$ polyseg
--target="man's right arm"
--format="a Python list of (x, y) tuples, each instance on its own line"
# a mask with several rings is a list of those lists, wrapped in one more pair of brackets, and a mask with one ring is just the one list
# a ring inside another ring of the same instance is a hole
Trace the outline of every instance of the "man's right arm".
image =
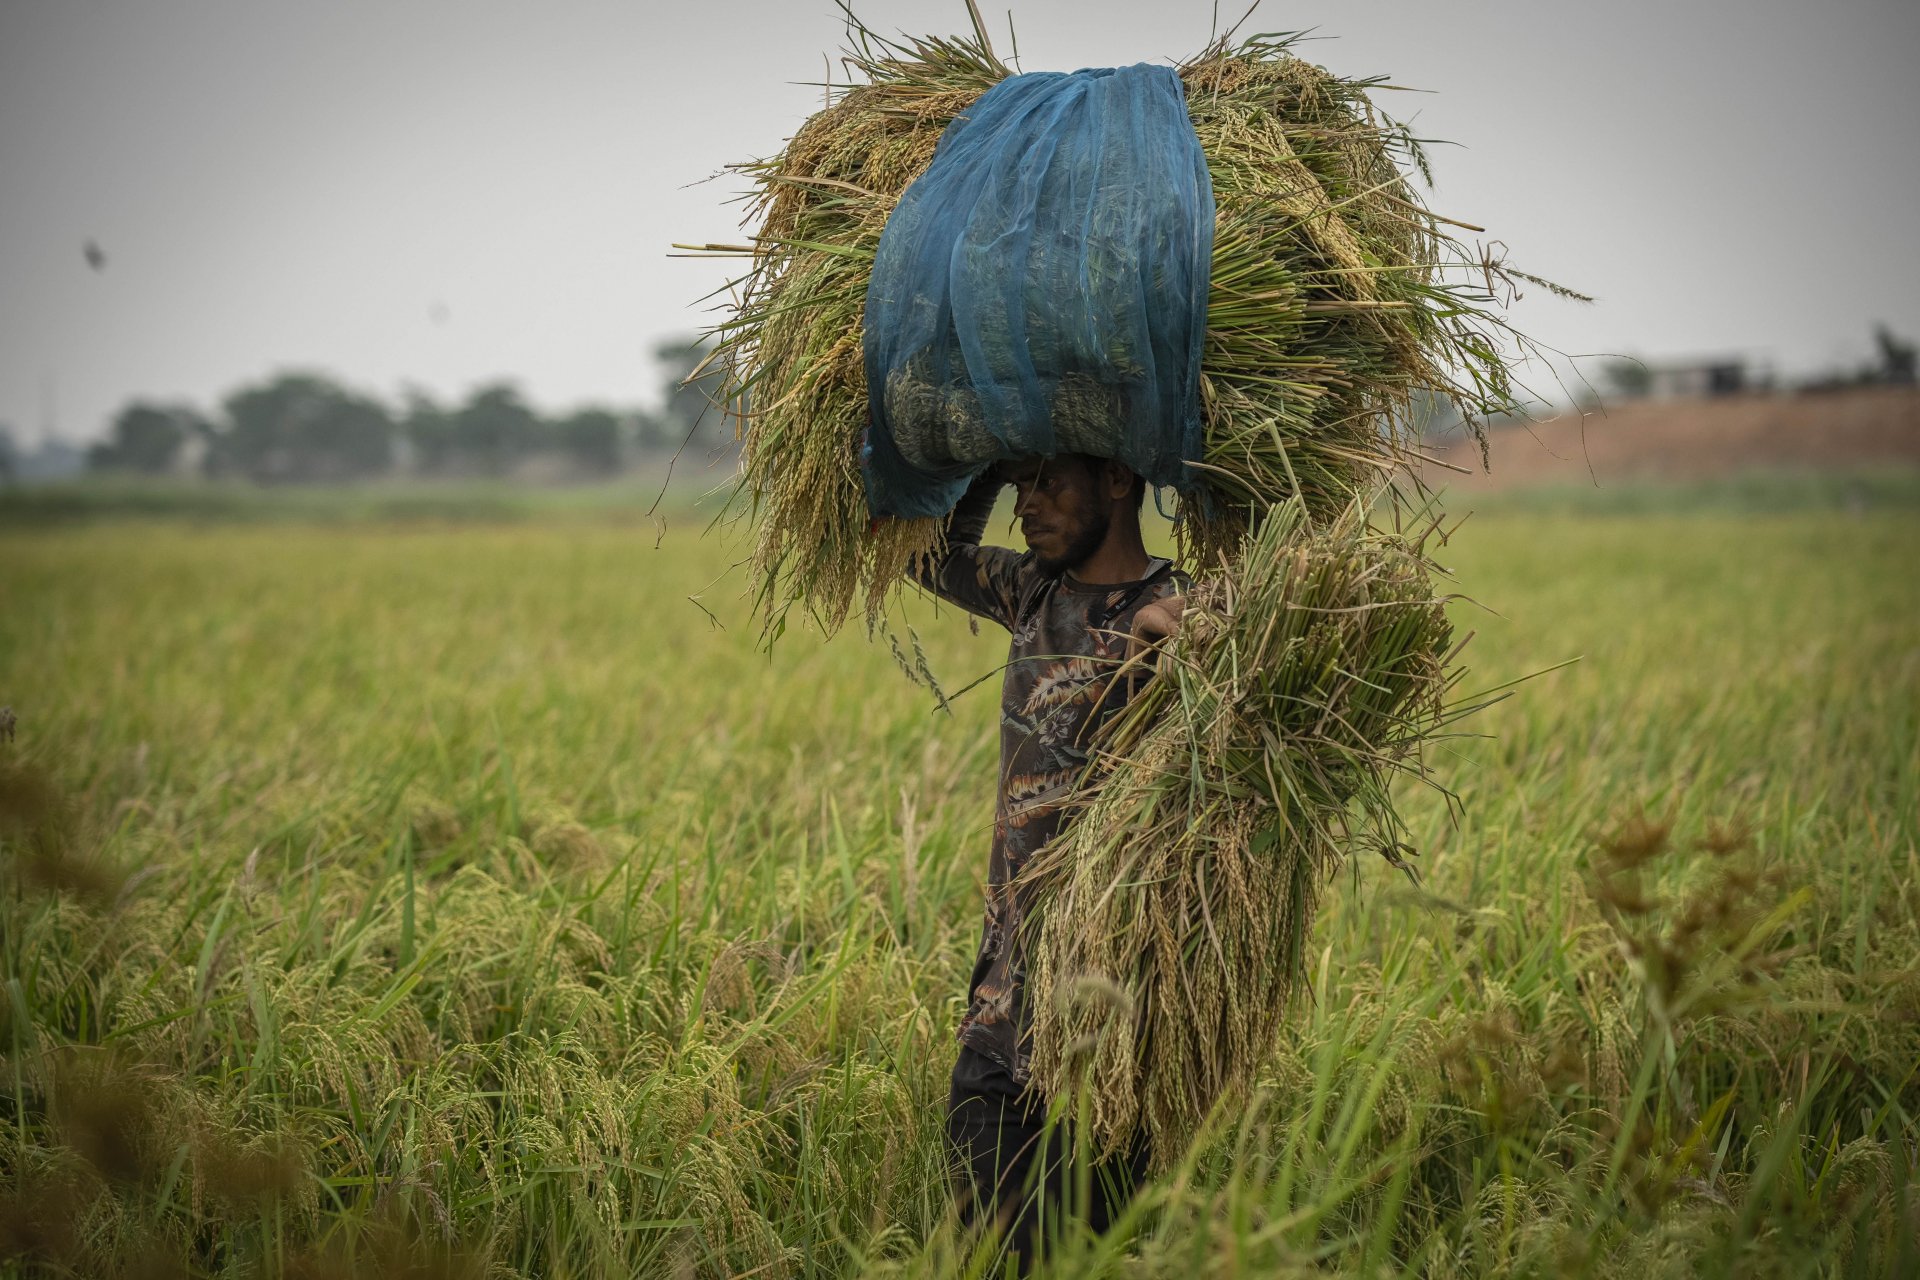
[(1017, 594), (1019, 553), (1007, 548), (980, 545), (1002, 484), (988, 471), (975, 480), (951, 512), (946, 523), (944, 553), (925, 558), (914, 565), (911, 576), (918, 585), (969, 612), (1011, 628)]

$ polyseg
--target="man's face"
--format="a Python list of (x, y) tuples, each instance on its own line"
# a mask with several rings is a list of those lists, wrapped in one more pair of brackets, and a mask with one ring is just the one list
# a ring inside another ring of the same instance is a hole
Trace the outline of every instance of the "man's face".
[(1003, 465), (1001, 475), (1016, 489), (1016, 513), (1038, 569), (1052, 577), (1075, 568), (1092, 556), (1105, 541), (1111, 520), (1114, 499), (1106, 492), (1104, 466), (1075, 455), (1051, 458), (1028, 458)]

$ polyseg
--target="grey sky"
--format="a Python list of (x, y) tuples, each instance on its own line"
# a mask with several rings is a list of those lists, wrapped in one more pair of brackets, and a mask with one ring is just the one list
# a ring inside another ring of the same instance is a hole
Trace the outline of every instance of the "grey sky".
[[(544, 409), (653, 398), (652, 344), (713, 320), (695, 301), (726, 278), (722, 265), (667, 257), (670, 241), (738, 238), (737, 178), (698, 183), (726, 163), (772, 153), (811, 109), (843, 29), (830, 0), (682, 5), (522, 0), (0, 0), (0, 416), (30, 440), (54, 417), (63, 437), (92, 438), (131, 396), (183, 397), (208, 407), (239, 383), (285, 367), (318, 368), (385, 395), (410, 382), (450, 397), (493, 377), (516, 379)], [(1436, 150), (1438, 211), (1489, 227), (1521, 267), (1597, 294), (1593, 308), (1529, 296), (1515, 319), (1567, 352), (1748, 353), (1790, 372), (1867, 356), (1872, 321), (1920, 332), (1920, 162), (1920, 6), (1909, 0), (1671, 0), (1269, 3), (1248, 30), (1319, 29), (1304, 55), (1346, 74), (1383, 72), (1430, 95), (1391, 94), (1387, 108), (1460, 145)], [(1015, 10), (1022, 65), (1029, 71), (1178, 58), (1203, 45), (1214, 13), (1207, 1), (1030, 0)], [(859, 9), (875, 30), (954, 33), (967, 27), (963, 0), (877, 0)], [(1007, 5), (983, 0), (1004, 57)], [(99, 273), (82, 256), (90, 238), (108, 255)]]

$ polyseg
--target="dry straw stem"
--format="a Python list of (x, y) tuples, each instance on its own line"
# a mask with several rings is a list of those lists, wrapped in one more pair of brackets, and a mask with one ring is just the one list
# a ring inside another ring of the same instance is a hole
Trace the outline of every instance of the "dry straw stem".
[(1180, 637), (1158, 659), (1159, 675), (1106, 729), (1082, 792), (1084, 809), (1021, 876), (1027, 911), (1021, 944), (1030, 958), (1033, 1086), (1048, 1097), (1083, 1090), (1094, 1139), (1109, 1151), (1143, 1126), (1162, 1168), (1178, 1158), (1217, 1100), (1236, 1097), (1267, 1054), (1297, 980), (1322, 884), (1349, 848), (1372, 843), (1397, 862), (1401, 843), (1388, 787), (1400, 772), (1423, 775), (1419, 748), (1452, 719), (1450, 630), (1421, 541), (1371, 528), (1362, 501), (1319, 524), (1296, 498), (1268, 513), (1241, 554), (1195, 582)]
[[(1189, 564), (1234, 557), (1256, 516), (1298, 495), (1314, 518), (1325, 520), (1412, 456), (1421, 406), (1451, 404), (1477, 433), (1484, 417), (1517, 409), (1507, 351), (1527, 345), (1500, 317), (1500, 297), (1519, 277), (1442, 230), (1456, 224), (1423, 208), (1407, 172), (1427, 173), (1419, 140), (1369, 101), (1378, 79), (1344, 79), (1292, 55), (1290, 35), (1218, 41), (1178, 68), (1215, 188), (1217, 215), (1201, 387), (1206, 453), (1194, 486), (1181, 500), (1180, 549)], [(758, 224), (749, 246), (699, 246), (712, 252), (750, 255), (734, 314), (713, 330), (744, 454), (733, 510), (757, 526), (753, 562), (759, 605), (771, 638), (797, 603), (833, 631), (861, 596), (871, 625), (913, 558), (938, 549), (936, 520), (868, 520), (857, 457), (869, 405), (862, 358), (862, 314), (874, 253), (888, 216), (906, 187), (927, 167), (943, 129), (1008, 72), (980, 37), (889, 41), (849, 20), (848, 84), (772, 158), (736, 167), (753, 181), (747, 221)]]

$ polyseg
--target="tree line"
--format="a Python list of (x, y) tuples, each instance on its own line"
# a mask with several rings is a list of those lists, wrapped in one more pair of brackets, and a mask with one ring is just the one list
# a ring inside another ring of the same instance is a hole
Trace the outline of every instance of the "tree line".
[(688, 382), (707, 352), (697, 341), (677, 340), (655, 348), (665, 375), (666, 397), (658, 413), (592, 407), (553, 417), (541, 416), (508, 381), (480, 386), (459, 403), (444, 404), (421, 392), (409, 392), (398, 407), (351, 389), (323, 374), (289, 371), (233, 391), (213, 414), (189, 405), (136, 400), (115, 414), (106, 439), (90, 448), (88, 470), (248, 479), (260, 483), (348, 482), (385, 476), (585, 478), (614, 475), (638, 460), (684, 448), (710, 451), (732, 439), (732, 424), (710, 402), (717, 374)]

